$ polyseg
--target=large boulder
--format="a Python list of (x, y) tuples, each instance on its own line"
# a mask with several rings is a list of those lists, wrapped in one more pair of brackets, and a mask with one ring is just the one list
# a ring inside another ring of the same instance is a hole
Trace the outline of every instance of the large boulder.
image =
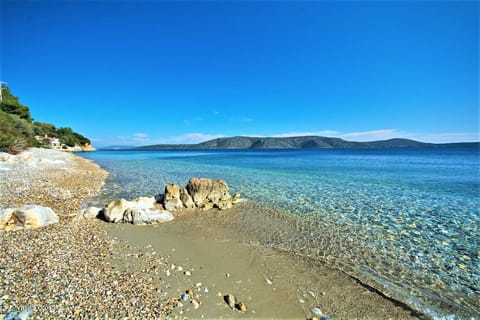
[(6, 230), (33, 229), (59, 222), (59, 218), (51, 208), (35, 205), (25, 205), (19, 208), (14, 208), (0, 209), (0, 230)]
[(180, 198), (180, 188), (178, 184), (167, 184), (165, 188), (165, 190), (163, 202), (164, 208), (167, 210), (173, 210), (183, 208), (183, 203), (181, 199)]
[(189, 195), (191, 196), (196, 207), (201, 208), (208, 209), (212, 207), (216, 207), (220, 209), (226, 209), (232, 207), (232, 198), (228, 191), (228, 187), (224, 180), (213, 180), (205, 178), (191, 178), (187, 184), (186, 189)]
[(128, 201), (124, 199), (115, 200), (110, 202), (106, 208), (104, 208), (103, 213), (104, 219), (109, 222), (123, 222), (135, 224), (146, 224), (164, 222), (173, 220), (173, 216), (170, 212), (163, 209), (156, 201), (154, 197), (139, 197), (132, 201)]

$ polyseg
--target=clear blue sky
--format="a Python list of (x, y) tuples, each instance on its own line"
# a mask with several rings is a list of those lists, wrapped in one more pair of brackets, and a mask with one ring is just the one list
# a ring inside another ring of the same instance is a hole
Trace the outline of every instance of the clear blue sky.
[(95, 145), (195, 142), (218, 136), (251, 135), (273, 136), (308, 134), (336, 136), (351, 140), (369, 140), (402, 137), (434, 142), (479, 140), (479, 2), (358, 1), (354, 2), (249, 2), (67, 1), (19, 1), (1, 0), (1, 62), (0, 77), (31, 111), (35, 120), (70, 127), (92, 139)]

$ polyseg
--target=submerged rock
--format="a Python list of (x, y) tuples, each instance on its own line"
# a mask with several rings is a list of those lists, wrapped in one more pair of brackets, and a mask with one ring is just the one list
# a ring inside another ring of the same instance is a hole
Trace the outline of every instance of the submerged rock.
[(0, 209), (0, 230), (8, 230), (33, 229), (59, 222), (59, 218), (51, 208), (37, 205), (25, 205), (19, 208), (14, 208)]

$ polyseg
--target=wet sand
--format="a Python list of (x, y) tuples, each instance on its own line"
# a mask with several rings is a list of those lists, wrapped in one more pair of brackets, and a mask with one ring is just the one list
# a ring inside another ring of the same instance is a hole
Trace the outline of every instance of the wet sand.
[[(240, 204), (240, 209), (220, 211), (195, 211), (181, 215), (171, 222), (153, 226), (109, 225), (107, 229), (110, 235), (148, 252), (153, 250), (162, 256), (168, 256), (172, 265), (170, 274), (163, 277), (172, 287), (165, 290), (167, 296), (178, 297), (188, 289), (192, 289), (201, 305), (195, 311), (189, 303), (175, 311), (191, 318), (207, 318), (211, 319), (230, 318), (273, 319), (310, 319), (313, 315), (310, 308), (319, 308), (325, 316), (335, 319), (418, 319), (411, 311), (389, 300), (341, 272), (321, 264), (315, 264), (303, 258), (260, 245), (256, 239), (251, 238), (251, 234), (224, 224), (224, 219), (241, 220), (242, 209)], [(247, 305), (248, 310), (244, 313), (230, 309), (224, 301), (225, 294), (232, 294)], [(191, 276), (184, 276), (185, 270), (191, 271)], [(200, 289), (194, 286), (201, 282)], [(183, 271), (177, 271), (179, 265)], [(203, 292), (206, 286), (208, 293)]]

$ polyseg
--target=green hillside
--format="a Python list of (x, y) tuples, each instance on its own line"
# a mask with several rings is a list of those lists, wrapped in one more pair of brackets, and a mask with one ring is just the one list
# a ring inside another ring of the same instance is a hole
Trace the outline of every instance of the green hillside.
[(0, 151), (16, 154), (29, 147), (37, 147), (48, 146), (46, 142), (37, 141), (36, 136), (45, 136), (58, 138), (62, 144), (71, 147), (78, 145), (90, 144), (90, 140), (82, 135), (75, 132), (70, 128), (56, 128), (54, 125), (47, 123), (34, 122), (28, 107), (20, 103), (19, 98), (13, 95), (7, 86), (2, 89), (2, 100), (0, 104)]
[(405, 139), (392, 139), (379, 141), (363, 142), (358, 142), (348, 141), (338, 138), (314, 136), (284, 137), (253, 137), (238, 136), (234, 137), (219, 138), (196, 144), (190, 144), (168, 145), (169, 144), (144, 146), (135, 149), (153, 150), (166, 149), (262, 149), (297, 149), (320, 148), (387, 148), (408, 147), (412, 148), (421, 147), (479, 147), (479, 142), (469, 143), (460, 143), (442, 144), (424, 143), (413, 140)]

